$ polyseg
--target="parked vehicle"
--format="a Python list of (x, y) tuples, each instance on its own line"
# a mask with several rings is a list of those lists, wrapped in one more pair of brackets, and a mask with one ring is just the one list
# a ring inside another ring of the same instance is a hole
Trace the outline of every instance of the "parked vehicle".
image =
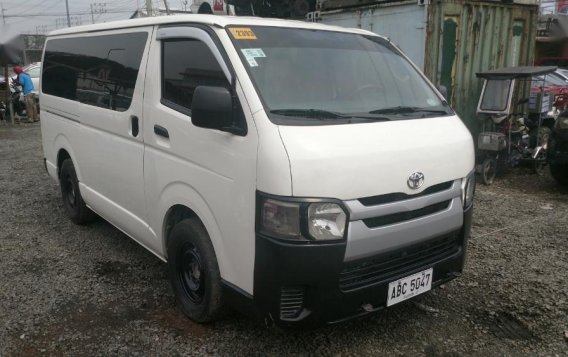
[(387, 39), (363, 30), (278, 20), (186, 14), (68, 28), (53, 32), (47, 40), (43, 58), (41, 123), (46, 169), (60, 184), (65, 211), (76, 224), (87, 224), (96, 212), (168, 264), (169, 275), (178, 304), (185, 314), (199, 323), (218, 319), (226, 305), (281, 326), (309, 326), (340, 321), (374, 312), (425, 292), (461, 275), (470, 230), (475, 183), (473, 139), (466, 127), (422, 73)]
[(11, 100), (15, 114), (19, 116), (25, 116), (26, 114), (26, 109), (24, 97), (21, 87), (22, 86), (16, 85), (14, 82), (11, 87)]
[(24, 67), (23, 66), (23, 71), (29, 75), (32, 80), (32, 82), (34, 86), (34, 93), (39, 93), (40, 82), (41, 72), (41, 62), (36, 62), (31, 64)]
[(9, 108), (11, 103), (14, 111), (14, 114), (21, 117), (26, 115), (25, 104), (24, 98), (21, 87), (14, 80), (10, 79), (10, 86), (9, 84), (10, 92), (10, 97), (8, 103), (1, 102), (0, 107), (2, 117), (3, 120), (7, 120), (11, 114)]
[[(507, 167), (513, 167), (523, 163), (529, 163), (537, 173), (542, 174), (547, 163), (546, 152), (551, 130), (554, 124), (554, 117), (547, 115), (551, 108), (554, 94), (548, 91), (547, 78), (550, 73), (554, 73), (557, 67), (509, 67), (476, 74), (485, 80), (478, 104), (477, 112), (479, 118), (482, 122), (482, 130), (478, 138), (478, 148), (480, 153), (477, 168), (477, 172), (481, 174), (482, 182), (488, 185), (492, 184), (498, 172)], [(523, 99), (525, 84), (530, 81), (531, 86), (530, 97)]]
[(532, 81), (531, 92), (537, 92), (543, 91), (552, 94), (552, 109), (548, 115), (554, 115), (564, 110), (568, 103), (568, 82), (556, 72), (552, 72), (544, 76), (534, 76)]
[(564, 111), (558, 115), (555, 125), (552, 130), (548, 152), (548, 158), (552, 175), (556, 180), (556, 181), (562, 185), (568, 186), (568, 111)]

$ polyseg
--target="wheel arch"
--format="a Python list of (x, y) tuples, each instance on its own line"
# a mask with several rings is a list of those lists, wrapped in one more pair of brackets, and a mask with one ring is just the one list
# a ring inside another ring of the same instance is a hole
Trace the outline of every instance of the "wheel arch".
[(207, 204), (205, 199), (193, 188), (185, 183), (177, 182), (172, 183), (165, 187), (160, 196), (160, 210), (162, 219), (160, 232), (163, 256), (167, 261), (167, 251), (169, 236), (175, 224), (186, 218), (197, 218), (203, 225), (212, 243), (222, 277), (228, 267), (228, 263), (224, 253), (221, 231), (212, 210)]
[(82, 181), (82, 177), (80, 168), (80, 164), (76, 158), (76, 156), (73, 151), (69, 142), (64, 135), (58, 135), (54, 141), (54, 147), (58, 149), (56, 149), (56, 156), (57, 178), (59, 180), (61, 166), (64, 160), (68, 158), (72, 160), (78, 180), (81, 182)]

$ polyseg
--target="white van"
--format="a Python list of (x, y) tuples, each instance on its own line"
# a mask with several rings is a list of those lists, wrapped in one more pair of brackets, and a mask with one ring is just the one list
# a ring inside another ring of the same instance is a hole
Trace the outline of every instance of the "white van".
[(95, 212), (167, 263), (173, 289), (181, 310), (194, 321), (207, 322), (220, 317), (226, 305), (278, 324), (305, 326), (336, 322), (376, 311), (427, 291), (458, 276), (462, 272), (472, 216), (474, 149), (470, 132), (422, 73), (388, 40), (366, 31), (301, 22), (206, 15), (185, 15), (123, 21), (58, 30), (48, 37), (43, 58), (41, 123), (46, 166), (50, 175), (60, 183), (65, 210), (76, 224), (86, 224)]

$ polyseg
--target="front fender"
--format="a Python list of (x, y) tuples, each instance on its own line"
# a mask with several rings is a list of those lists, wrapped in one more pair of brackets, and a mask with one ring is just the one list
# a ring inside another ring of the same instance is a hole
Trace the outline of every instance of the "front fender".
[(194, 212), (204, 225), (210, 237), (217, 259), (222, 278), (229, 267), (227, 267), (227, 259), (225, 259), (225, 253), (222, 242), (222, 235), (217, 221), (206, 201), (195, 189), (186, 183), (182, 182), (172, 182), (163, 188), (160, 193), (158, 205), (158, 214), (161, 219), (160, 226), (157, 230), (159, 239), (161, 246), (156, 248), (162, 251), (163, 257), (167, 260), (167, 245), (165, 233), (167, 215), (171, 208), (177, 205), (181, 205), (190, 209)]

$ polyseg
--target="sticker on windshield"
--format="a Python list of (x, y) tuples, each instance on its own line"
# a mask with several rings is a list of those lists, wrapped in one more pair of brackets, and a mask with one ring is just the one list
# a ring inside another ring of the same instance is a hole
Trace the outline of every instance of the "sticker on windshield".
[(235, 39), (240, 40), (256, 40), (257, 38), (253, 31), (249, 28), (229, 28), (229, 30)]
[(257, 67), (258, 65), (258, 61), (257, 63), (256, 58), (265, 58), (266, 56), (263, 50), (259, 48), (249, 48), (247, 49), (241, 49), (241, 51), (245, 57), (245, 58), (251, 67)]
[(258, 65), (257, 60), (256, 62), (255, 58), (246, 58), (248, 63), (249, 63), (250, 67), (257, 67)]
[(241, 51), (246, 58), (248, 58), (267, 57), (261, 48), (248, 48), (246, 49), (241, 49)]

